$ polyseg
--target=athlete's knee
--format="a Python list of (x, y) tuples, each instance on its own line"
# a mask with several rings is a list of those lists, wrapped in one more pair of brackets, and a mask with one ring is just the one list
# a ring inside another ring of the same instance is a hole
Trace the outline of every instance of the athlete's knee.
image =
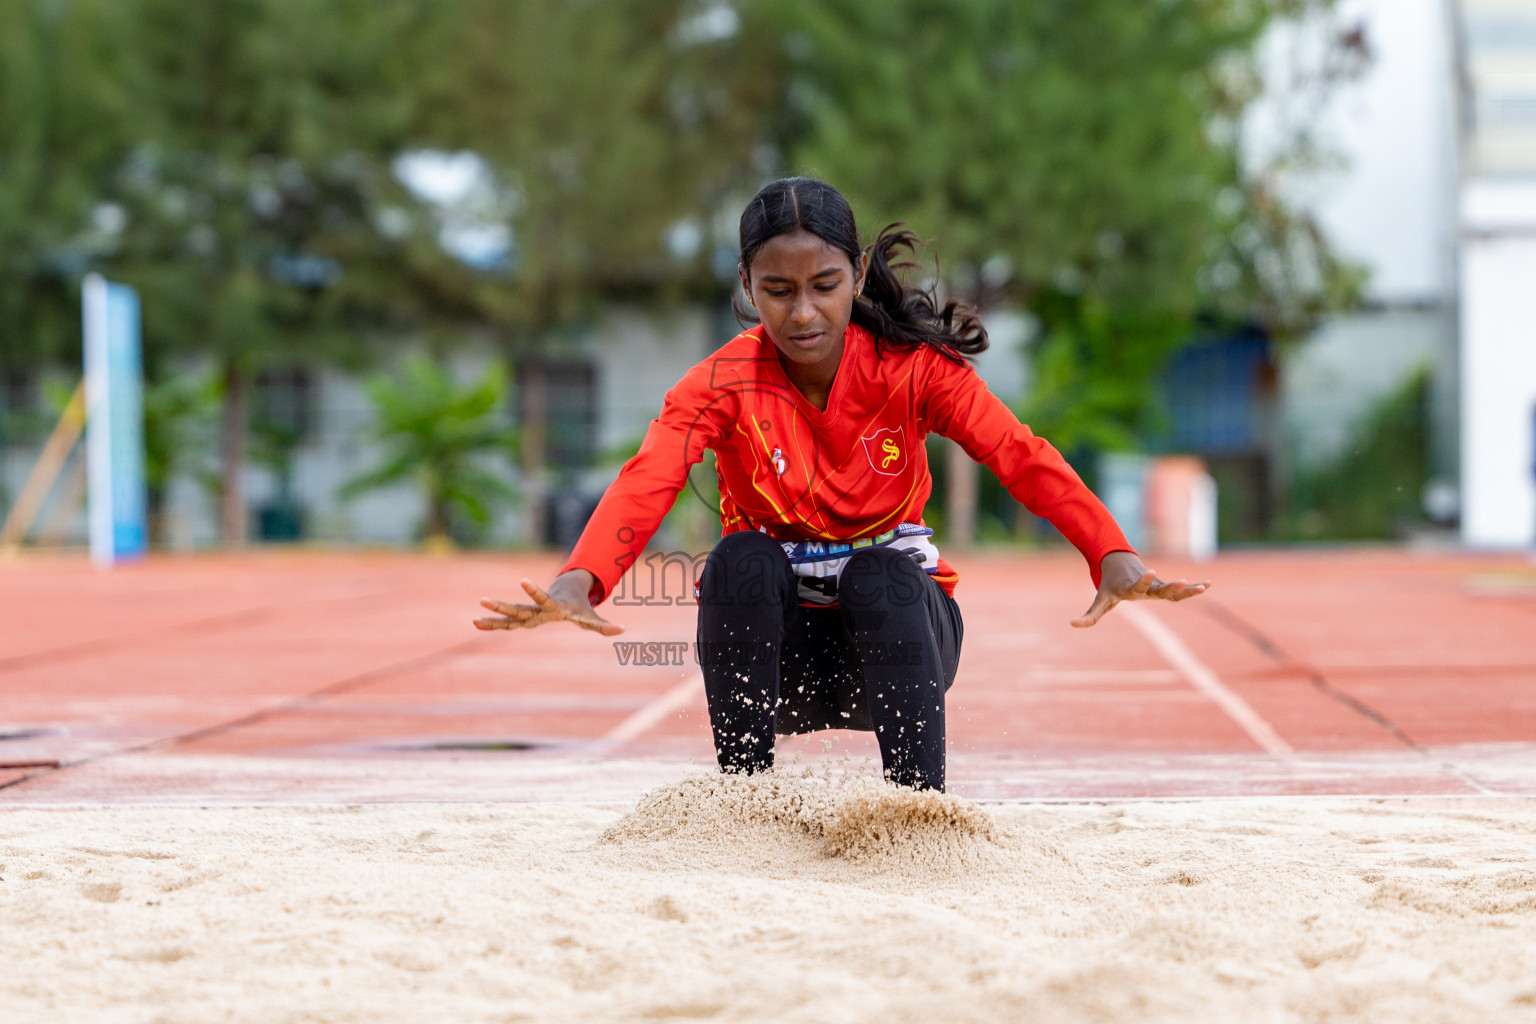
[(787, 556), (778, 542), (757, 531), (743, 531), (727, 535), (719, 541), (706, 559), (700, 578), (700, 600), (706, 603), (723, 604), (747, 603), (755, 604), (782, 596), (783, 589), (793, 585), (793, 575)]
[(706, 559), (706, 573), (713, 568), (715, 572), (730, 571), (733, 575), (752, 574), (774, 574), (786, 572), (789, 568), (788, 557), (779, 543), (766, 535), (755, 531), (744, 531), (726, 535), (719, 540)]
[(855, 612), (870, 609), (889, 611), (899, 608), (920, 606), (924, 600), (923, 587), (929, 585), (924, 572), (906, 553), (887, 546), (863, 549), (852, 554), (839, 579), (839, 601), (845, 608)]
[(709, 558), (722, 557), (739, 557), (746, 552), (761, 551), (766, 552), (771, 551), (783, 555), (783, 549), (779, 542), (765, 534), (754, 530), (732, 532), (724, 536), (716, 543)]

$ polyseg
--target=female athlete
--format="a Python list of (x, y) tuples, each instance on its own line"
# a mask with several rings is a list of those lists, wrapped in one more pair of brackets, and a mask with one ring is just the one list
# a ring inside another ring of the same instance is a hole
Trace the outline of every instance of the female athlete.
[(707, 447), (716, 453), (723, 533), (698, 576), (698, 647), (719, 765), (726, 771), (756, 772), (772, 768), (775, 736), (837, 727), (875, 731), (887, 779), (906, 787), (943, 789), (945, 781), (945, 695), (956, 674), (962, 638), (962, 616), (953, 596), (958, 575), (940, 555), (921, 516), (932, 487), (923, 441), (931, 431), (948, 437), (993, 471), (1014, 497), (1055, 526), (1086, 558), (1098, 594), (1074, 626), (1090, 627), (1122, 599), (1182, 600), (1202, 593), (1210, 584), (1159, 580), (1132, 549), (1110, 515), (1053, 447), (1033, 434), (987, 389), (966, 358), (986, 348), (986, 331), (971, 309), (902, 283), (897, 258), (916, 249), (915, 235), (892, 225), (861, 250), (851, 209), (841, 193), (817, 180), (789, 177), (762, 188), (740, 217), (741, 296), (761, 321), (692, 368), (668, 394), (641, 447), (605, 494), (564, 567), (547, 589), (522, 581), (534, 604), (482, 601), (496, 615), (474, 621), (483, 630), (529, 628), (563, 620), (607, 636), (623, 631), (595, 610), (641, 553)]

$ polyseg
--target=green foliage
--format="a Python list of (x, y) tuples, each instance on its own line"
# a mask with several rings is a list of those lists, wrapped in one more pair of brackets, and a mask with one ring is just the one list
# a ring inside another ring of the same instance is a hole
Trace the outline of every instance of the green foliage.
[(849, 0), (788, 0), (779, 6), (786, 29), (801, 40), (795, 72), (804, 131), (791, 153), (795, 166), (814, 169), (858, 198), (867, 218), (901, 216), (935, 240), (962, 286), (995, 256), (1012, 262), (1007, 275), (994, 263), (996, 288), (1028, 299), (1072, 270), (1100, 294), (1180, 296), (1189, 309), (1212, 197), (1230, 175), (1230, 155), (1206, 139), (1205, 122), (1224, 99), (1216, 89), (1214, 62), (1252, 42), (1264, 19), (1236, 16), (1234, 7), (1258, 11), (1261, 5), (1184, 0), (1133, 6), (1108, 0), (1020, 3), (1003, 0), (901, 0), (876, 6)]
[(1033, 352), (1038, 382), (1026, 417), (1065, 447), (1129, 447), (1152, 415), (1154, 373), (1172, 350), (1188, 341), (1201, 314), (1262, 320), (1278, 335), (1304, 330), (1320, 310), (1350, 299), (1351, 282), (1311, 223), (1279, 201), (1272, 179), (1249, 180), (1242, 171), (1236, 124), (1260, 86), (1251, 56), (1257, 39), (1276, 16), (1327, 13), (1333, 0), (1174, 0), (1136, 5), (1110, 0), (890, 0), (763, 0), (794, 54), (786, 144), (792, 168), (829, 179), (848, 193), (868, 225), (899, 217), (928, 237), (949, 262), (940, 275), (951, 292), (981, 307), (1010, 301), (1030, 309), (1042, 324)]
[(0, 370), (30, 367), (79, 354), (79, 280), (102, 238), (93, 217), (99, 198), (99, 183), (120, 154), (126, 126), (135, 123), (133, 100), (118, 84), (131, 55), (123, 42), (130, 15), (117, 0), (72, 0), (68, 3), (16, 0), (0, 4)]
[[(5, 166), (57, 201), (28, 211), (31, 231), (46, 236), (22, 249), (55, 273), (16, 275), (23, 287), (0, 287), (0, 315), (29, 335), (32, 354), (59, 355), (66, 349), (48, 335), (78, 338), (78, 279), (93, 268), (138, 288), (143, 298), (146, 377), (154, 384), (166, 382), (189, 357), (213, 357), (226, 384), (222, 475), (226, 540), (239, 541), (244, 517), (239, 501), (246, 440), (245, 394), (251, 372), (264, 364), (302, 359), (361, 364), (381, 332), (421, 331), (474, 316), (454, 292), (475, 273), (442, 250), (428, 215), (391, 173), (391, 160), (406, 146), (413, 107), (410, 55), (430, 7), (419, 0), (224, 0), (204, 5), (165, 0), (69, 1), (19, 0), (22, 54), (39, 45), (55, 61), (41, 67), (50, 77), (39, 89), (69, 106), (41, 128), (43, 144), (7, 147)], [(261, 434), (259, 454), (282, 459), (282, 440)], [(7, 63), (17, 76), (37, 70), (18, 58)], [(63, 167), (62, 185), (46, 184), (53, 166)]]
[(198, 352), (245, 364), (305, 355), (355, 356), (365, 351), (371, 328), (419, 326), (432, 305), (422, 276), (468, 274), (435, 245), (414, 202), (390, 174), (389, 161), (405, 142), (410, 92), (394, 53), (405, 46), (421, 5), (404, 0), (329, 2), (325, 0), (236, 0), (215, 4), (186, 4), (173, 0), (136, 0), (132, 39), (137, 63), (126, 83), (146, 113), (111, 177), (102, 183), (105, 198), (123, 211), (124, 226), (104, 259), (110, 270), (144, 292), (146, 360), (153, 369), (166, 354)]
[(145, 477), (153, 505), (178, 472), (189, 472), (207, 486), (210, 468), (198, 460), (198, 455), (206, 450), (213, 434), (217, 408), (220, 400), (220, 386), (217, 378), (182, 373), (168, 376), (145, 387), (144, 396)]
[(620, 467), (636, 455), (643, 443), (645, 434), (641, 433), (624, 438), (613, 444), (599, 450), (595, 455), (594, 462), (596, 466), (616, 468)]
[[(718, 300), (730, 286), (736, 217), (756, 185), (782, 172), (817, 173), (848, 193), (868, 229), (904, 217), (944, 255), (943, 287), (983, 307), (1011, 302), (1040, 318), (1030, 420), (1066, 449), (1126, 447), (1147, 431), (1156, 369), (1202, 317), (1262, 321), (1277, 337), (1296, 334), (1352, 296), (1359, 278), (1335, 260), (1315, 225), (1281, 201), (1283, 177), (1321, 162), (1306, 139), (1246, 175), (1236, 125), (1259, 88), (1251, 51), (1275, 17), (1327, 14), (1335, 0), (883, 0), (742, 0), (730, 5), (687, 0), (17, 0), (0, 4), (0, 368), (74, 359), (78, 346), (78, 280), (97, 268), (143, 292), (147, 373), (157, 387), (190, 357), (213, 359), (229, 384), (226, 479), (239, 479), (241, 384), (262, 363), (365, 363), (384, 337), (410, 334), (442, 348), (474, 321), (519, 357), (559, 348), (606, 301)], [(442, 215), (395, 180), (393, 160), (417, 149), (471, 150), (494, 172), (494, 210), (512, 234), (510, 264), (494, 271), (466, 266), (441, 245)], [(1365, 52), (1359, 40), (1338, 45), (1345, 58)], [(1359, 63), (1342, 58), (1328, 74), (1338, 78)]]
[[(21, 0), (0, 6), (0, 249), (11, 262), (0, 279), (0, 323), (7, 356), (64, 351), (76, 314), (73, 290), (82, 271), (101, 265), (144, 289), (149, 352), (287, 359), (295, 350), (359, 356), (371, 328), (451, 329), (465, 318), (489, 320), (526, 345), (540, 345), (611, 297), (719, 297), (717, 246), (730, 252), (735, 212), (757, 180), (786, 168), (819, 173), (848, 192), (869, 223), (902, 216), (936, 241), (951, 289), (986, 306), (1005, 299), (1041, 309), (1046, 344), (1078, 349), (1099, 316), (1112, 330), (1069, 362), (1134, 377), (1130, 348), (1163, 345), (1162, 321), (1208, 307), (1294, 329), (1314, 306), (1347, 298), (1348, 282), (1310, 226), (1279, 202), (1274, 179), (1240, 180), (1234, 124), (1257, 87), (1249, 51), (1274, 17), (1330, 9), (1333, 0), (1178, 0), (1130, 5), (1110, 0), (888, 0), (744, 0), (733, 8), (687, 0), (525, 0), (223, 0)], [(514, 263), (504, 275), (476, 273), (441, 252), (434, 218), (392, 178), (390, 158), (416, 147), (474, 150), (494, 167), (513, 231)], [(678, 223), (696, 228), (699, 246), (670, 254), (662, 239)]]
[(1158, 370), (1169, 354), (1190, 339), (1191, 320), (1170, 311), (1124, 306), (1117, 308), (1093, 297), (1069, 297), (1053, 293), (1041, 297), (1036, 306), (1053, 326), (1035, 346), (1030, 398), (1025, 413), (1027, 420), (1065, 452), (1076, 453), (1086, 450), (1130, 450), (1142, 444), (1156, 410)]
[(511, 453), (514, 435), (499, 416), (507, 392), (506, 374), (497, 364), (472, 386), (457, 386), (448, 372), (426, 357), (415, 356), (405, 361), (398, 376), (375, 378), (367, 387), (377, 418), (370, 436), (385, 447), (385, 459), (376, 467), (346, 482), (338, 494), (347, 500), (367, 491), (409, 480), (415, 482), (427, 504), (426, 535), (431, 538), (449, 535), (455, 509), (475, 524), (485, 525), (493, 509), (517, 498), (515, 489), (485, 466), (485, 456)]
[[(701, 32), (697, 19), (706, 8), (693, 0), (608, 0), (602, 3), (572, 3), (567, 0), (448, 0), (440, 5), (428, 49), (438, 57), (420, 66), (420, 134), (447, 148), (468, 147), (489, 160), (512, 199), (513, 267), (488, 310), (521, 347), (558, 345), (560, 327), (589, 318), (596, 303), (615, 298), (719, 297), (726, 288), (711, 268), (713, 220), (724, 210), (726, 227), (713, 239), (727, 246), (734, 266), (734, 218), (756, 173), (753, 156), (782, 94), (781, 51), (748, 3), (736, 32)], [(697, 253), (671, 254), (664, 243), (668, 229), (690, 221), (702, 234)]]
[[(699, 30), (702, 8), (692, 0), (614, 0), (606, 3), (482, 0), (17, 0), (0, 6), (0, 338), (0, 360), (26, 365), (69, 355), (77, 334), (79, 277), (99, 268), (143, 290), (149, 373), (164, 359), (194, 352), (253, 365), (303, 353), (357, 361), (375, 329), (455, 333), (464, 321), (490, 322), (525, 347), (540, 348), (605, 298), (719, 296), (710, 237), (715, 214), (740, 202), (781, 90), (781, 56), (749, 9), (733, 31)], [(510, 273), (488, 274), (463, 265), (438, 244), (438, 217), (393, 179), (391, 160), (419, 148), (471, 149), (494, 168), (514, 237), (515, 263)], [(680, 221), (703, 233), (695, 252), (669, 253), (663, 238)]]
[(1344, 454), (1322, 466), (1299, 469), (1291, 481), (1289, 507), (1275, 528), (1279, 540), (1399, 540), (1409, 526), (1425, 522), (1420, 499), (1428, 479), (1428, 371), (1423, 369), (1378, 403), (1358, 422)]
[(158, 380), (147, 382), (143, 395), (144, 413), (145, 481), (147, 491), (150, 538), (152, 545), (163, 542), (165, 527), (164, 514), (167, 491), (176, 475), (185, 474), (197, 483), (205, 496), (216, 501), (222, 494), (222, 480), (211, 456), (214, 445), (218, 407), (222, 397), (222, 382), (214, 376), (167, 372)]

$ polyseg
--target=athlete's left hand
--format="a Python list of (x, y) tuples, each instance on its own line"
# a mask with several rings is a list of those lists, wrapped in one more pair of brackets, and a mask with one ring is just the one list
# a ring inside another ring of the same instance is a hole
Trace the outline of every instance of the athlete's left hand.
[(1147, 568), (1136, 554), (1128, 551), (1116, 551), (1104, 556), (1100, 564), (1101, 580), (1095, 599), (1083, 616), (1072, 620), (1071, 624), (1079, 629), (1093, 626), (1112, 608), (1122, 601), (1155, 599), (1179, 601), (1201, 594), (1211, 586), (1211, 581), (1191, 583), (1183, 579), (1167, 582), (1160, 580), (1154, 571)]

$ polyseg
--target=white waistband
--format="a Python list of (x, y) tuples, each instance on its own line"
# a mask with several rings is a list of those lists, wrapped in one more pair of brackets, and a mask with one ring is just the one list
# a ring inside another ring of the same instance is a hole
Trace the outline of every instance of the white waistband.
[(801, 578), (800, 595), (802, 600), (819, 604), (832, 604), (835, 600), (835, 582), (852, 555), (865, 548), (889, 546), (907, 554), (918, 567), (931, 574), (938, 572), (939, 551), (931, 540), (934, 530), (920, 524), (902, 523), (892, 530), (875, 536), (849, 541), (781, 541), (781, 546), (789, 558), (793, 572)]

